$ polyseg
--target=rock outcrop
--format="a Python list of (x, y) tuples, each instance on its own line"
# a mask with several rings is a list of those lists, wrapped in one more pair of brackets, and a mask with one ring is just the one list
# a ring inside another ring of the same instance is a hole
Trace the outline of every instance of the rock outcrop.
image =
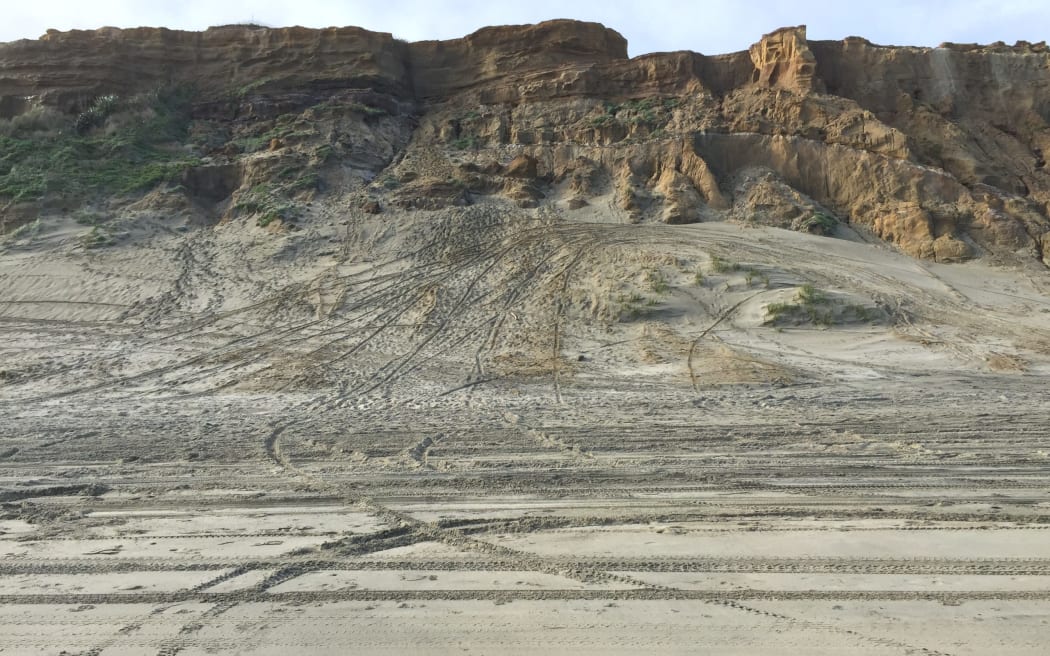
[[(527, 208), (550, 203), (574, 212), (604, 195), (624, 220), (681, 223), (725, 217), (813, 231), (818, 216), (866, 230), (916, 256), (951, 262), (975, 256), (1050, 260), (1050, 179), (1045, 156), (1050, 150), (1050, 51), (1045, 44), (944, 45), (938, 48), (883, 47), (855, 37), (834, 41), (809, 42), (804, 25), (767, 34), (746, 52), (716, 56), (681, 51), (628, 58), (624, 37), (596, 23), (553, 21), (534, 25), (487, 28), (458, 40), (409, 43), (357, 28), (303, 29), (224, 26), (197, 33), (150, 29), (50, 32), (40, 39), (0, 44), (0, 119), (12, 125), (33, 112), (48, 111), (73, 118), (102, 96), (130, 97), (173, 85), (193, 89), (190, 134), (207, 133), (192, 145), (207, 167), (185, 174), (183, 187), (230, 216), (230, 207), (257, 208), (261, 200), (245, 201), (271, 175), (296, 175), (289, 202), (304, 194), (356, 194), (372, 212), (386, 205), (424, 210), (466, 204), (483, 195), (500, 195)], [(0, 152), (0, 181), (18, 164)], [(215, 183), (205, 179), (211, 170), (224, 172)]]
[(36, 41), (24, 40), (0, 45), (0, 98), (35, 96), (47, 104), (70, 110), (102, 94), (128, 95), (168, 84), (194, 84), (201, 102), (282, 93), (329, 93), (337, 90), (367, 88), (407, 98), (412, 96), (406, 44), (397, 41), (391, 36), (354, 27), (321, 29), (289, 28), (271, 29), (252, 26), (222, 26), (197, 33), (156, 28), (117, 29), (105, 28), (93, 31), (49, 32)]
[(765, 36), (748, 50), (755, 69), (752, 78), (753, 83), (764, 87), (785, 89), (805, 94), (817, 90), (816, 60), (807, 43), (805, 25), (793, 28), (783, 28)]

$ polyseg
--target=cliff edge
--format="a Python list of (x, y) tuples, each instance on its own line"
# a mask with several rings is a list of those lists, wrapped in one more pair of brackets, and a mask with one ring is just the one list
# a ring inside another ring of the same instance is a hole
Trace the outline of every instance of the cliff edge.
[(49, 32), (39, 39), (0, 44), (0, 231), (87, 203), (147, 206), (194, 214), (203, 222), (246, 220), (274, 229), (294, 229), (304, 206), (329, 197), (369, 213), (389, 207), (427, 211), (496, 197), (526, 208), (549, 206), (569, 213), (603, 208), (623, 221), (680, 223), (729, 219), (833, 235), (843, 224), (892, 243), (910, 255), (950, 262), (975, 257), (1050, 262), (1050, 180), (1044, 154), (1050, 150), (1050, 51), (1045, 44), (944, 45), (937, 48), (883, 47), (853, 36), (842, 41), (808, 41), (804, 25), (767, 34), (746, 52), (712, 56), (687, 51), (629, 57), (623, 36), (598, 24), (560, 20), (533, 25), (486, 28), (461, 39), (410, 43), (358, 28), (307, 29), (225, 25), (197, 33), (152, 28)]

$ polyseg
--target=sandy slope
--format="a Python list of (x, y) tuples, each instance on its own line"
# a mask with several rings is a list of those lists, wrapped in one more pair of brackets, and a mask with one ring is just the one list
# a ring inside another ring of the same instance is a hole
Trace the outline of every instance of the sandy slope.
[[(0, 261), (0, 650), (10, 653), (416, 653), (613, 653), (1042, 654), (1050, 634), (1050, 459), (1046, 386), (1050, 365), (1050, 287), (1045, 270), (921, 263), (848, 232), (832, 240), (779, 230), (717, 223), (675, 227), (572, 222), (559, 215), (484, 204), (460, 210), (359, 217), (322, 207), (301, 232), (279, 235), (233, 223), (202, 231), (140, 216), (117, 247), (85, 250), (73, 221), (7, 240)], [(805, 284), (817, 292), (831, 325), (770, 320), (769, 303), (796, 303)]]

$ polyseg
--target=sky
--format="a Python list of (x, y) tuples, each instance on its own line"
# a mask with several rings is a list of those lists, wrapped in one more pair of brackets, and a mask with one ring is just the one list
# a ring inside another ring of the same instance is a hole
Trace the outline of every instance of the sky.
[(252, 22), (274, 27), (297, 25), (316, 27), (355, 25), (411, 41), (461, 37), (483, 26), (530, 23), (556, 18), (570, 18), (600, 22), (626, 36), (631, 57), (651, 52), (688, 50), (714, 55), (741, 50), (778, 27), (806, 24), (810, 40), (835, 40), (860, 35), (878, 44), (935, 46), (942, 42), (979, 43), (1050, 40), (1050, 0), (930, 0), (915, 2), (892, 0), (794, 0), (711, 0), (704, 2), (661, 0), (598, 0), (532, 0), (504, 4), (496, 1), (380, 0), (5, 0), (0, 23), (0, 41), (39, 37), (48, 29), (91, 29), (104, 26), (128, 27), (151, 26), (198, 30), (214, 25)]

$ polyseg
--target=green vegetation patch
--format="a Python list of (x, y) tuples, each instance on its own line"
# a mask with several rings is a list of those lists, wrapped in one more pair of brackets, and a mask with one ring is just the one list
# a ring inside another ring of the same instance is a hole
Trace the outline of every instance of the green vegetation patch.
[(877, 318), (877, 311), (858, 304), (839, 304), (827, 294), (810, 284), (805, 284), (799, 288), (792, 302), (771, 303), (766, 307), (767, 317), (765, 323), (769, 325), (800, 324), (809, 323), (819, 326), (826, 327), (840, 323), (855, 322), (868, 322)]
[(799, 230), (825, 236), (829, 236), (834, 234), (838, 226), (839, 222), (836, 218), (826, 213), (820, 212), (816, 212), (799, 223)]
[(301, 217), (302, 209), (298, 204), (288, 199), (287, 195), (291, 192), (291, 187), (297, 183), (298, 179), (290, 184), (277, 185), (263, 184), (257, 185), (240, 195), (233, 208), (239, 213), (246, 215), (255, 215), (258, 227), (265, 227), (279, 220), (286, 223), (293, 223)]
[(160, 91), (125, 103), (115, 96), (102, 96), (64, 130), (44, 132), (13, 132), (7, 136), (0, 136), (0, 197), (16, 201), (33, 201), (48, 196), (69, 198), (133, 193), (147, 190), (161, 183), (177, 179), (185, 169), (196, 164), (197, 160), (180, 147), (188, 137), (190, 100), (190, 92), (180, 89)]
[(753, 267), (749, 267), (744, 271), (745, 283), (749, 287), (759, 281), (765, 288), (769, 288), (770, 284), (769, 275)]
[(104, 226), (95, 225), (88, 234), (82, 237), (82, 243), (86, 248), (91, 249), (106, 247), (116, 244), (116, 239), (112, 232)]
[(663, 133), (662, 127), (670, 120), (671, 114), (679, 105), (679, 100), (675, 98), (664, 98), (650, 97), (646, 98), (629, 100), (621, 103), (604, 102), (602, 106), (603, 113), (590, 117), (589, 122), (594, 127), (601, 127), (610, 123), (617, 122), (627, 125), (638, 125)]
[(301, 122), (296, 124), (290, 124), (280, 121), (282, 117), (278, 117), (276, 126), (262, 133), (242, 135), (234, 139), (233, 143), (244, 153), (252, 153), (267, 149), (274, 140), (297, 141), (304, 141), (316, 135), (316, 129), (304, 126)]
[(339, 99), (330, 99), (309, 107), (305, 113), (317, 117), (326, 114), (340, 115), (349, 112), (363, 117), (367, 119), (373, 119), (391, 115), (387, 109), (367, 104), (357, 101), (347, 101)]
[(646, 272), (646, 281), (653, 292), (660, 295), (664, 295), (670, 293), (670, 286), (666, 277), (662, 271), (658, 269), (653, 269)]
[(618, 309), (616, 312), (620, 320), (634, 320), (639, 318), (648, 311), (646, 307), (652, 307), (653, 303), (653, 299), (648, 299), (636, 291), (627, 294), (621, 293), (615, 298)]
[(724, 274), (738, 271), (742, 268), (740, 264), (726, 260), (718, 255), (711, 255), (711, 268), (717, 273)]
[(368, 105), (358, 102), (352, 102), (347, 105), (347, 108), (351, 111), (360, 114), (366, 117), (379, 117), (388, 115), (388, 113), (385, 109)]

